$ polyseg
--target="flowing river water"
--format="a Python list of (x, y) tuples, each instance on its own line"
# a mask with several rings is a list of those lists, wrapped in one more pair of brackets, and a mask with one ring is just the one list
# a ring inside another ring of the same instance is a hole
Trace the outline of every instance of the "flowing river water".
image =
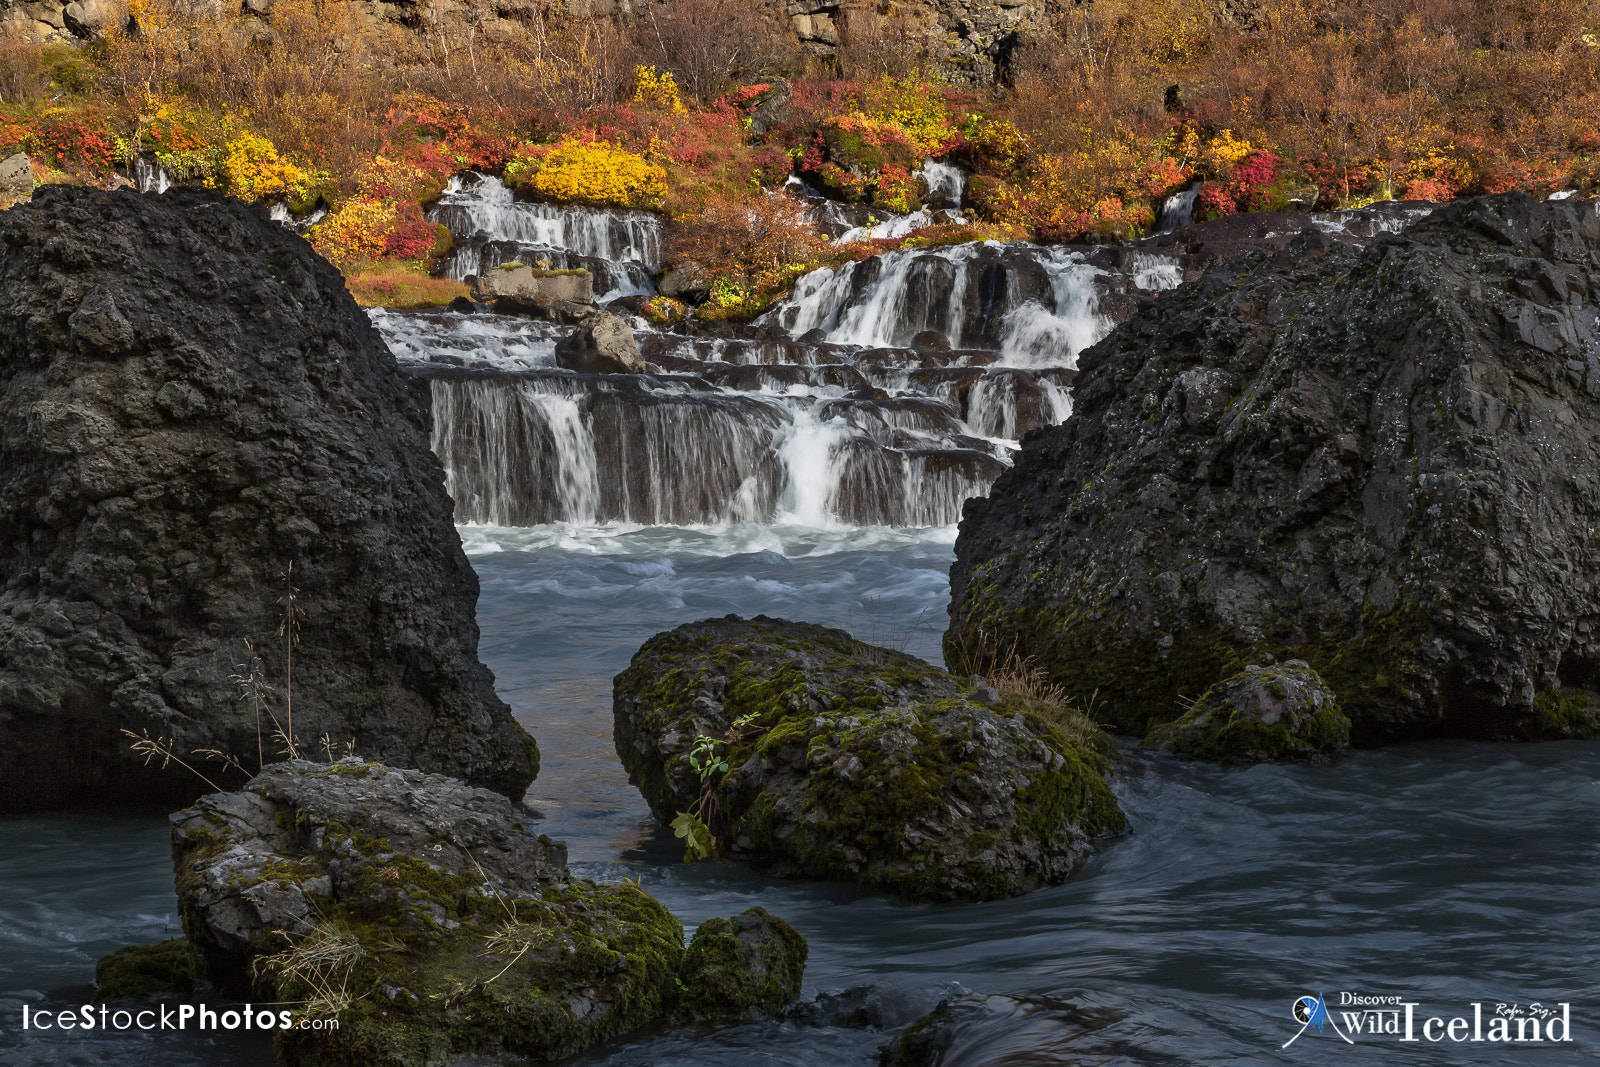
[[(718, 615), (763, 613), (836, 626), (938, 662), (960, 502), (985, 490), (1028, 428), (1064, 419), (1076, 353), (1111, 327), (1109, 309), (1179, 283), (1182, 271), (1153, 255), (1112, 261), (1060, 251), (985, 244), (886, 258), (806, 279), (761, 335), (732, 340), (640, 333), (653, 374), (600, 379), (555, 369), (552, 327), (491, 316), (374, 314), (404, 368), (427, 384), (465, 548), (480, 577), (481, 655), (544, 758), (527, 800), (550, 835), (567, 842), (575, 874), (601, 880), (637, 878), (688, 926), (759, 903), (795, 924), (810, 940), (804, 998), (872, 985), (871, 1013), (823, 1010), (782, 1022), (639, 1035), (579, 1058), (586, 1065), (873, 1064), (888, 1033), (953, 993), (1038, 997), (1003, 1021), (972, 1024), (943, 1064), (1540, 1063), (1600, 1062), (1600, 743), (1414, 745), (1351, 754), (1336, 765), (1221, 769), (1128, 750), (1114, 784), (1131, 829), (1103, 846), (1071, 883), (1007, 901), (955, 906), (912, 905), (859, 887), (762, 878), (732, 863), (689, 863), (625, 777), (611, 744), (610, 682), (646, 638), (684, 622)], [(179, 934), (163, 813), (0, 821), (0, 1064), (270, 1064), (270, 1046), (258, 1035), (21, 1032), (21, 1010), (85, 1002), (98, 955)], [(517, 204), (491, 180), (468, 179), (438, 209), (461, 239), (451, 270), (462, 276), (509, 257), (588, 265), (620, 297), (648, 293), (661, 242), (650, 218)], [(1298, 996), (1348, 992), (1416, 1002), (1421, 1015), (1471, 1015), (1471, 1005), (1570, 1003), (1574, 1042), (1543, 1049), (1304, 1033), (1290, 1011)]]

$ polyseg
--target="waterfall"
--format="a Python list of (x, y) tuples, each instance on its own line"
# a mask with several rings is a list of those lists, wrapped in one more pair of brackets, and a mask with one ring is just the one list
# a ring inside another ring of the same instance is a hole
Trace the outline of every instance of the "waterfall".
[(1170, 257), (1140, 252), (1133, 255), (1131, 272), (1133, 283), (1137, 288), (1152, 291), (1160, 291), (1175, 288), (1183, 283), (1183, 273), (1181, 265)]
[(1156, 226), (1156, 233), (1167, 233), (1179, 227), (1192, 225), (1193, 206), (1203, 183), (1197, 182), (1167, 198), (1162, 207)]
[(948, 525), (958, 520), (964, 499), (987, 488), (1005, 464), (954, 435), (858, 425), (841, 413), (822, 410), (816, 397), (728, 392), (681, 380), (551, 374), (515, 378), (440, 376), (430, 378), (434, 449), (443, 462), (458, 521), (511, 525), (617, 521), (685, 525), (756, 521), (824, 528), (846, 525)]
[(157, 164), (154, 165), (141, 156), (134, 160), (135, 185), (140, 193), (165, 193), (171, 186), (170, 178), (164, 168)]
[(428, 211), (427, 219), (447, 225), (458, 242), (444, 263), (442, 274), (459, 281), (509, 261), (543, 263), (554, 269), (586, 268), (593, 274), (598, 299), (655, 292), (650, 276), (661, 264), (665, 252), (662, 220), (647, 212), (517, 201), (512, 191), (498, 178), (474, 173), (452, 179), (437, 203)]
[(965, 183), (965, 176), (958, 166), (930, 159), (925, 159), (920, 174), (927, 186), (928, 198), (931, 202), (943, 201), (943, 206), (953, 209), (959, 210), (963, 203)]

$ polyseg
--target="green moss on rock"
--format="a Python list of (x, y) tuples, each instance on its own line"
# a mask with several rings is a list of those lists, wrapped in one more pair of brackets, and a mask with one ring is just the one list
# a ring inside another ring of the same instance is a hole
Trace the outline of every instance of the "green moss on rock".
[(699, 925), (683, 959), (678, 986), (676, 1017), (737, 1022), (774, 1016), (795, 1002), (799, 995), (808, 951), (806, 939), (790, 925), (757, 905), (730, 919), (714, 918)]
[[(615, 684), (616, 744), (624, 764), (659, 818), (668, 823), (680, 812), (701, 811), (723, 850), (779, 874), (869, 883), (914, 899), (985, 899), (1018, 894), (1063, 879), (1089, 850), (1088, 838), (1122, 829), (1123, 819), (1105, 779), (1111, 765), (1104, 751), (1068, 737), (1035, 714), (980, 705), (945, 671), (905, 654), (864, 644), (841, 631), (762, 617), (748, 620), (731, 617), (686, 626), (648, 641)], [(695, 765), (696, 744), (717, 752), (729, 769), (703, 777)]]
[(1155, 726), (1143, 742), (1146, 747), (1219, 763), (1251, 763), (1290, 760), (1325, 760), (1349, 747), (1350, 721), (1342, 712), (1332, 692), (1303, 661), (1291, 661), (1280, 666), (1254, 666), (1208, 689), (1185, 715), (1175, 721)]
[(170, 993), (182, 993), (192, 991), (198, 983), (198, 960), (187, 938), (176, 938), (153, 945), (131, 946), (120, 949), (99, 959), (95, 969), (96, 999), (102, 1001), (130, 998), (144, 998)]

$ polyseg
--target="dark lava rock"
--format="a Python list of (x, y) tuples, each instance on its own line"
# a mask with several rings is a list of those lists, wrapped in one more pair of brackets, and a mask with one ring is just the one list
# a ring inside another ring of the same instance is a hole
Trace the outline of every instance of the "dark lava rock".
[(775, 619), (726, 617), (687, 625), (650, 639), (614, 683), (615, 743), (623, 764), (658, 818), (671, 823), (682, 812), (701, 812), (720, 849), (782, 875), (860, 882), (921, 899), (993, 899), (1063, 881), (1090, 851), (1090, 837), (1120, 830), (1124, 820), (1104, 779), (1108, 760), (1032, 710), (1007, 706), (994, 710), (975, 703), (949, 674), (911, 656), (866, 644), (841, 631)]
[(881, 1050), (881, 1067), (1034, 1067), (1106, 1061), (1104, 1049), (1087, 1047), (1091, 1038), (1120, 1019), (1055, 999), (967, 994), (946, 999), (932, 1012), (911, 1024), (905, 1031)]
[(232, 997), (293, 1005), (302, 1015), (338, 1014), (338, 1029), (294, 1029), (277, 1033), (277, 1050), (289, 1064), (417, 1065), (460, 1058), (548, 1062), (641, 1027), (677, 1020), (757, 1018), (783, 1010), (799, 993), (806, 943), (789, 925), (759, 909), (704, 923), (686, 951), (679, 921), (635, 884), (598, 885), (568, 876), (563, 847), (534, 832), (532, 813), (496, 793), (436, 775), (395, 770), (352, 757), (329, 765), (300, 761), (270, 766), (237, 793), (212, 794), (171, 818), (180, 914), (208, 979)]
[[(204, 783), (178, 767), (145, 766), (119, 730), (149, 735), (191, 762), (197, 749), (220, 749), (253, 770), (277, 753), (271, 716), (288, 726), (288, 697), (302, 749), (322, 738), (395, 763), (437, 770), (519, 796), (536, 770), (536, 749), (494, 693), (491, 673), (477, 660), (476, 578), (460, 547), (440, 464), (429, 448), (429, 414), (338, 274), (302, 240), (238, 201), (185, 187), (159, 197), (52, 186), (0, 218), (0, 811), (192, 800)], [(291, 687), (280, 630), (291, 565), (298, 621)], [(258, 716), (233, 677), (253, 672), (278, 687)], [(212, 764), (209, 777), (224, 784), (245, 779)]]
[(1345, 247), (1308, 231), (1278, 254), (1247, 253), (1162, 298), (1081, 356), (1070, 421), (1032, 437), (987, 499), (969, 503), (957, 547), (947, 659), (956, 665), (1014, 645), (1079, 700), (1098, 692), (1102, 714), (1132, 734), (1183, 714), (1183, 703), (1265, 655), (1307, 661), (1335, 692), (1359, 745), (1429, 735), (1508, 738), (1596, 734), (1600, 657), (1600, 365), (1600, 206), (1593, 202), (1542, 203), (1517, 194), (1449, 203), (1402, 235), (1379, 235), (1367, 249)]
[(835, 1028), (888, 1030), (903, 1026), (917, 1018), (922, 1009), (916, 1003), (917, 997), (903, 989), (873, 985), (850, 987), (838, 993), (820, 993), (811, 1002), (796, 1006), (787, 1013), (786, 1019), (800, 1025)]
[(1350, 720), (1338, 709), (1335, 695), (1304, 661), (1290, 661), (1281, 665), (1253, 665), (1208, 689), (1180, 719), (1155, 726), (1145, 740), (1144, 747), (1222, 763), (1251, 763), (1293, 759), (1323, 761), (1349, 747)]

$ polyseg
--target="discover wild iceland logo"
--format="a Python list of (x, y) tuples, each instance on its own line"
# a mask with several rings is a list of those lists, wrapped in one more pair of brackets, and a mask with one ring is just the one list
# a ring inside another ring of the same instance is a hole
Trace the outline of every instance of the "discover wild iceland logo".
[(1555, 1005), (1471, 1002), (1470, 1013), (1450, 1017), (1421, 1015), (1419, 1003), (1396, 996), (1374, 996), (1342, 991), (1333, 1005), (1324, 994), (1298, 996), (1291, 1006), (1291, 1014), (1299, 1029), (1280, 1047), (1287, 1050), (1309, 1031), (1342, 1040), (1346, 1045), (1374, 1039), (1419, 1043), (1476, 1043), (1510, 1045), (1540, 1045), (1572, 1041), (1570, 1003), (1562, 1002)]

